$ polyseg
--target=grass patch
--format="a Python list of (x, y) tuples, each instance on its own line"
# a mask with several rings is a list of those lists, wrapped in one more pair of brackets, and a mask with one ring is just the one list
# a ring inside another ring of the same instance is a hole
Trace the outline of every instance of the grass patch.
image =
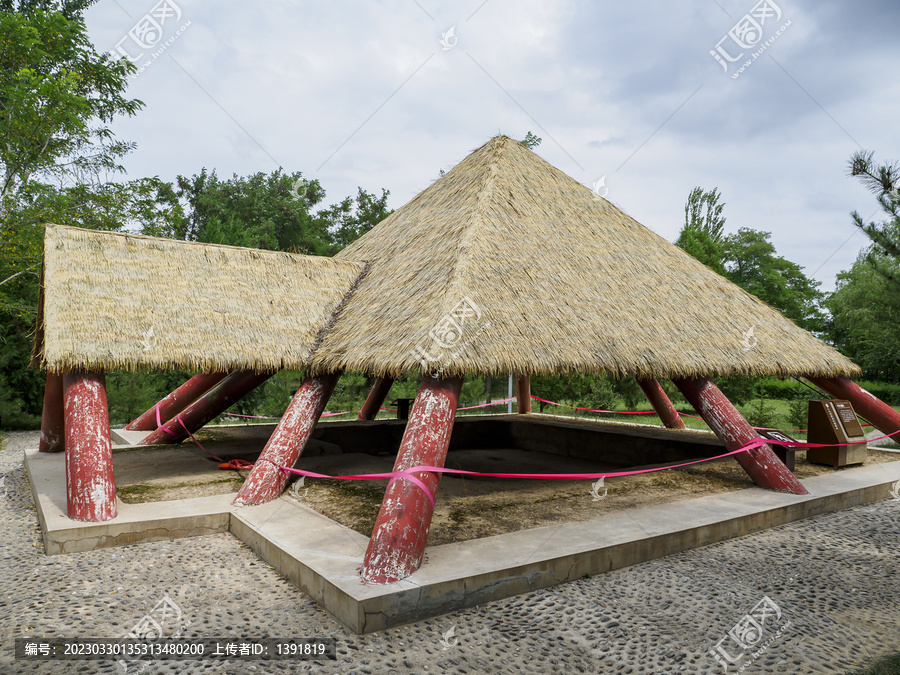
[(881, 658), (865, 669), (855, 670), (846, 675), (900, 675), (900, 653)]
[(179, 488), (198, 487), (228, 483), (232, 483), (239, 489), (243, 483), (243, 479), (234, 477), (228, 477), (219, 480), (198, 482), (184, 482), (176, 484), (166, 484), (162, 485), (141, 483), (116, 487), (116, 494), (124, 503), (133, 504), (157, 501), (149, 497), (164, 491), (168, 491)]

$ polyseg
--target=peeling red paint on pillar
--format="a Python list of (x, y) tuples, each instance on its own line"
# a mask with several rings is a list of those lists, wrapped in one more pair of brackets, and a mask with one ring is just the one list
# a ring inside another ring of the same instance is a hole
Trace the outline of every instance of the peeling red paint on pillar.
[[(807, 376), (807, 379), (836, 398), (850, 401), (855, 412), (885, 434), (892, 434), (900, 429), (900, 413), (852, 381), (845, 377), (828, 378)], [(900, 434), (894, 440), (900, 441)]]
[(288, 477), (273, 465), (293, 467), (303, 450), (332, 394), (341, 373), (335, 373), (322, 376), (306, 378), (298, 389), (276, 428), (233, 503), (238, 506), (261, 504), (277, 498), (283, 491)]
[(63, 375), (47, 373), (43, 402), (41, 430), (39, 445), (39, 452), (59, 452), (64, 450), (65, 431), (64, 410)]
[[(240, 371), (230, 375), (185, 409), (178, 415), (192, 434), (270, 378), (274, 373), (257, 374), (247, 371)], [(185, 439), (188, 434), (178, 419), (171, 419), (143, 439), (139, 444), (149, 445), (177, 443)]]
[[(674, 384), (679, 388), (693, 407), (720, 439), (724, 441), (728, 450), (735, 450), (752, 440), (760, 437), (721, 391), (708, 378), (673, 379)], [(786, 466), (778, 458), (769, 445), (764, 445), (738, 454), (734, 456), (758, 487), (801, 495), (809, 494), (806, 489)]]
[(528, 414), (532, 412), (532, 407), (530, 383), (530, 376), (526, 374), (519, 374), (516, 378), (516, 388), (517, 410), (518, 414)]
[[(434, 508), (420, 487), (405, 479), (397, 479), (388, 487), (371, 536), (360, 573), (365, 581), (382, 584), (400, 580), (415, 572), (421, 565)], [(463, 378), (440, 380), (426, 378), (419, 388), (394, 466), (394, 471), (400, 471), (417, 466), (444, 466)], [(425, 484), (433, 496), (438, 493), (439, 475), (418, 471), (414, 476)]]
[(370, 420), (376, 417), (388, 394), (394, 382), (394, 378), (383, 376), (377, 378), (369, 394), (358, 415), (358, 419), (363, 420)]
[(115, 518), (117, 514), (115, 486), (104, 375), (95, 373), (66, 373), (63, 379), (65, 430), (65, 461), (67, 492), (67, 511), (70, 518), (91, 522), (101, 522)]
[(167, 422), (228, 376), (228, 373), (221, 373), (199, 373), (188, 380), (171, 393), (126, 426), (125, 430), (132, 430), (151, 431), (157, 429), (157, 405), (161, 420)]
[(667, 428), (678, 429), (683, 429), (687, 427), (674, 406), (657, 380), (653, 378), (638, 378), (637, 382), (663, 423)]

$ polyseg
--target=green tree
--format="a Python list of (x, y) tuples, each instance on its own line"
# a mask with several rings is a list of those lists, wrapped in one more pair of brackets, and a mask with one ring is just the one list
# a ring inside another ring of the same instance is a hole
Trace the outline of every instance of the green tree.
[(317, 180), (305, 180), (300, 172), (285, 173), (280, 169), (270, 174), (260, 172), (244, 177), (236, 175), (227, 180), (218, 179), (215, 171), (204, 170), (190, 177), (179, 175), (174, 186), (160, 186), (158, 200), (167, 208), (168, 220), (160, 222), (160, 226), (144, 230), (146, 234), (171, 237), (179, 239), (294, 252), (315, 255), (331, 255), (362, 235), (388, 214), (386, 189), (379, 198), (360, 188), (355, 200), (350, 198), (316, 212), (311, 209), (323, 201), (326, 193)]
[(826, 329), (825, 318), (821, 306), (824, 296), (818, 289), (820, 283), (806, 276), (801, 266), (776, 255), (776, 250), (770, 241), (770, 233), (741, 227), (736, 234), (725, 236), (722, 242), (723, 260), (727, 278), (773, 307), (804, 329), (815, 332), (822, 332)]
[(388, 191), (383, 188), (380, 198), (359, 188), (355, 200), (348, 197), (339, 203), (318, 212), (317, 221), (328, 243), (327, 247), (330, 254), (336, 253), (367, 232), (392, 212), (387, 205)]
[(81, 13), (89, 2), (5, 2), (0, 5), (0, 116), (0, 205), (6, 211), (13, 206), (7, 201), (32, 178), (48, 178), (77, 183), (86, 175), (121, 170), (118, 159), (133, 148), (133, 144), (115, 139), (109, 125), (119, 115), (134, 115), (144, 104), (138, 100), (124, 98), (127, 76), (136, 68), (128, 60), (111, 60), (108, 55), (98, 53), (90, 42)]
[(538, 146), (542, 142), (542, 138), (536, 136), (530, 131), (528, 131), (524, 140), (520, 142), (529, 149), (533, 149)]
[(866, 255), (867, 262), (884, 277), (896, 283), (900, 281), (900, 215), (900, 164), (890, 162), (879, 165), (874, 162), (872, 151), (859, 151), (853, 155), (849, 161), (849, 174), (859, 179), (861, 183), (875, 195), (878, 204), (887, 219), (879, 223), (866, 223), (857, 211), (850, 213), (854, 223), (872, 240), (873, 245)]
[[(900, 377), (900, 342), (896, 337), (897, 323), (900, 318), (900, 293), (896, 293), (896, 281), (879, 271), (893, 263), (884, 253), (878, 253), (873, 245), (862, 250), (851, 269), (838, 275), (835, 290), (827, 299), (826, 304), (831, 313), (830, 338), (839, 349), (862, 367), (868, 378), (896, 382)], [(900, 226), (895, 224), (884, 228), (890, 236), (900, 236)]]
[(40, 374), (28, 368), (35, 325), (38, 285), (44, 222), (56, 222), (111, 229), (113, 217), (121, 212), (123, 194), (134, 196), (147, 186), (99, 187), (98, 175), (120, 169), (119, 160), (134, 144), (116, 140), (109, 127), (116, 116), (135, 114), (144, 104), (124, 96), (128, 76), (135, 68), (129, 61), (114, 61), (95, 50), (88, 38), (82, 15), (90, 1), (21, 1), (1, 0), (0, 5), (0, 345), (0, 411), (5, 423), (40, 413), (43, 382)]
[(721, 195), (716, 187), (709, 191), (704, 191), (699, 187), (695, 187), (691, 192), (685, 205), (685, 221), (675, 244), (724, 277), (725, 271), (722, 258), (722, 245), (724, 234), (725, 219), (722, 213), (725, 204), (720, 202)]

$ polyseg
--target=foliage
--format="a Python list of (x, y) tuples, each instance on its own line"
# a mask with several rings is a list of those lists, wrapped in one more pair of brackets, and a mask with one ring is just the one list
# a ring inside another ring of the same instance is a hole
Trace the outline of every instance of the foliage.
[(797, 381), (793, 379), (781, 379), (774, 377), (765, 377), (757, 379), (754, 385), (754, 394), (762, 398), (786, 400), (792, 400), (800, 387)]
[(849, 161), (849, 174), (859, 179), (861, 183), (875, 195), (877, 203), (888, 219), (880, 223), (865, 223), (857, 211), (851, 213), (854, 224), (864, 232), (874, 244), (865, 257), (867, 262), (881, 275), (893, 283), (892, 292), (897, 292), (896, 284), (900, 283), (900, 203), (900, 163), (885, 163), (877, 166), (873, 160), (874, 153), (867, 151), (857, 151)]
[(717, 189), (706, 191), (697, 186), (690, 194), (685, 205), (685, 222), (676, 243), (681, 248), (714, 271), (722, 275), (778, 310), (801, 327), (819, 334), (826, 329), (826, 319), (821, 307), (824, 296), (818, 289), (819, 283), (806, 276), (800, 266), (779, 256), (770, 241), (770, 233), (741, 227), (735, 234), (725, 235), (725, 218), (722, 213), (724, 206), (720, 201), (721, 196)]
[(775, 407), (762, 398), (757, 398), (744, 412), (747, 420), (752, 426), (766, 428), (777, 428), (779, 419)]
[(300, 172), (286, 173), (279, 169), (270, 174), (260, 172), (244, 177), (236, 175), (226, 180), (219, 179), (215, 171), (209, 173), (205, 169), (190, 177), (179, 175), (173, 185), (160, 184), (156, 201), (165, 206), (167, 218), (143, 228), (144, 234), (187, 240), (317, 255), (332, 255), (366, 232), (390, 213), (387, 207), (389, 192), (384, 189), (378, 198), (359, 187), (356, 199), (349, 198), (315, 213), (311, 209), (322, 202), (326, 193), (317, 180), (306, 181)]
[(900, 675), (900, 653), (890, 654), (875, 661), (867, 668), (853, 671), (847, 675)]
[(896, 338), (897, 321), (900, 316), (900, 294), (895, 291), (893, 282), (870, 263), (870, 259), (885, 257), (869, 248), (863, 251), (850, 270), (838, 274), (835, 291), (827, 298), (826, 304), (832, 316), (829, 328), (830, 337), (837, 348), (862, 367), (867, 378), (897, 382), (900, 378), (900, 342)]
[(692, 190), (685, 205), (685, 221), (676, 244), (698, 260), (723, 276), (725, 271), (722, 259), (722, 241), (724, 234), (725, 217), (721, 215), (725, 204), (719, 202), (721, 196), (716, 187), (710, 191), (704, 191), (698, 186)]
[(755, 397), (755, 390), (756, 378), (741, 376), (734, 376), (729, 378), (717, 378), (713, 380), (716, 385), (731, 402), (737, 405), (743, 405)]
[(896, 382), (900, 376), (900, 345), (895, 336), (896, 321), (900, 316), (900, 231), (900, 165), (893, 163), (875, 164), (872, 152), (859, 151), (850, 158), (848, 172), (873, 193), (880, 208), (887, 218), (879, 223), (865, 223), (856, 210), (851, 214), (854, 224), (865, 232), (872, 243), (861, 252), (851, 269), (838, 275), (835, 289), (826, 303), (831, 312), (830, 337), (838, 348), (862, 367), (867, 377)]
[(524, 140), (520, 142), (528, 148), (533, 150), (536, 147), (542, 142), (542, 138), (536, 136), (530, 131), (528, 131)]
[(98, 53), (89, 40), (81, 12), (87, 3), (20, 2), (16, 8), (11, 1), (0, 5), (0, 162), (0, 207), (8, 209), (7, 199), (16, 194), (21, 186), (36, 178), (55, 178), (61, 181), (82, 182), (82, 176), (121, 169), (117, 160), (132, 148), (134, 144), (116, 140), (110, 128), (111, 121), (120, 114), (133, 115), (144, 105), (140, 101), (123, 97), (128, 75), (136, 68), (127, 60), (111, 60), (107, 54)]
[(859, 381), (857, 384), (878, 398), (890, 405), (900, 406), (900, 384), (874, 381)]
[(391, 213), (387, 206), (389, 191), (382, 189), (381, 197), (377, 197), (359, 187), (355, 200), (348, 197), (339, 203), (318, 212), (316, 220), (320, 231), (327, 240), (326, 248), (329, 254), (336, 253), (363, 235)]
[(741, 227), (737, 233), (724, 238), (722, 248), (726, 275), (730, 280), (778, 310), (801, 327), (812, 332), (821, 332), (825, 330), (825, 317), (820, 305), (824, 297), (818, 289), (820, 283), (807, 277), (800, 266), (777, 255), (775, 248), (769, 241), (770, 233)]
[(720, 244), (712, 240), (709, 234), (701, 230), (684, 227), (680, 233), (675, 244), (705, 265), (722, 276), (726, 274), (722, 256), (722, 250)]
[(808, 428), (808, 401), (820, 398), (816, 392), (805, 387), (801, 387), (795, 393), (793, 398), (789, 402), (788, 409), (787, 420), (791, 428), (796, 430)]

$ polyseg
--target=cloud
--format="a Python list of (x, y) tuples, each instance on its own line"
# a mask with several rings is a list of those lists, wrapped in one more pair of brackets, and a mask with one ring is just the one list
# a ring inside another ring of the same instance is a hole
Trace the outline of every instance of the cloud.
[[(114, 125), (120, 138), (138, 141), (138, 150), (126, 160), (130, 176), (192, 174), (205, 166), (225, 175), (270, 171), (280, 166), (321, 180), (331, 202), (364, 189), (389, 188), (396, 208), (498, 131), (519, 138), (529, 130), (544, 138), (538, 154), (587, 185), (606, 174), (610, 199), (663, 236), (674, 240), (683, 219), (683, 204), (692, 186), (721, 188), (730, 230), (745, 226), (771, 231), (780, 254), (814, 270), (853, 232), (847, 212), (875, 204), (844, 172), (846, 160), (859, 144), (886, 159), (900, 159), (900, 133), (895, 122), (900, 86), (892, 68), (900, 50), (893, 35), (900, 9), (894, 2), (818, 3), (809, 0), (778, 3), (791, 26), (735, 81), (726, 75), (708, 52), (754, 3), (734, 0), (692, 4), (651, 1), (631, 3), (555, 2), (496, 0), (448, 3), (396, 0), (382, 3), (202, 2), (185, 0), (179, 4), (191, 27), (133, 83), (130, 93), (148, 103), (143, 113)], [(154, 3), (95, 4), (86, 14), (90, 34), (100, 48), (109, 49)], [(816, 274), (830, 288), (835, 274), (854, 260), (862, 239), (850, 242)], [(457, 44), (445, 51), (438, 40), (453, 25)]]

